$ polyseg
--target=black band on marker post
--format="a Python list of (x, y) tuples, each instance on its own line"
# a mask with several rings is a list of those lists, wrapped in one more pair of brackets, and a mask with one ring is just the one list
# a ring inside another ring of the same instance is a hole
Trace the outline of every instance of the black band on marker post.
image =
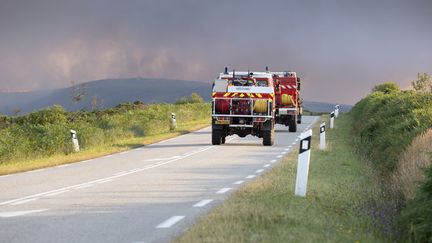
[(320, 133), (324, 133), (325, 131), (325, 125), (324, 125), (320, 127)]
[[(311, 142), (311, 136), (310, 136), (308, 137), (307, 137), (301, 140), (300, 143), (300, 148), (299, 152), (300, 154), (309, 150), (310, 150)], [(307, 148), (302, 148), (305, 146), (303, 146), (306, 141), (307, 143)]]
[(334, 112), (335, 111), (331, 112), (330, 117), (333, 118), (334, 116)]

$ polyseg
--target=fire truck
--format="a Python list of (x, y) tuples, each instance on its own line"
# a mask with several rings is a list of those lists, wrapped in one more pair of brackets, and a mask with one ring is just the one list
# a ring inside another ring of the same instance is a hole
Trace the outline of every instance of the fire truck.
[(263, 139), (263, 146), (272, 146), (274, 142), (275, 106), (275, 96), (273, 78), (271, 73), (265, 72), (237, 72), (234, 70), (230, 73), (226, 67), (225, 72), (220, 74), (213, 84), (212, 97), (212, 144), (217, 145), (224, 144), (227, 136), (236, 134), (240, 137), (244, 137), (248, 135), (256, 136)]
[(274, 80), (274, 86), (276, 102), (275, 122), (278, 124), (282, 124), (289, 127), (289, 132), (297, 132), (297, 124), (301, 124), (302, 112), (302, 106), (300, 98), (300, 79), (295, 72), (285, 71), (283, 72), (271, 72), (272, 76)]

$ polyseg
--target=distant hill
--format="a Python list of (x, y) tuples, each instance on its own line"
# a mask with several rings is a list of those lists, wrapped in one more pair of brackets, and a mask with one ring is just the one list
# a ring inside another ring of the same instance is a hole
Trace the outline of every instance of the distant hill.
[[(304, 109), (314, 112), (329, 112), (333, 111), (336, 104), (334, 103), (327, 103), (311, 101), (304, 101), (303, 103)], [(352, 107), (351, 105), (347, 105), (339, 104), (340, 108), (339, 107), (340, 112), (346, 112), (350, 111)]]
[[(92, 100), (96, 99), (98, 102), (98, 108), (109, 108), (115, 106), (120, 103), (139, 101), (146, 103), (172, 103), (184, 96), (190, 96), (191, 93), (195, 92), (202, 96), (205, 100), (210, 101), (210, 95), (211, 83), (207, 83), (195, 81), (160, 79), (131, 78), (129, 79), (110, 79), (87, 82), (82, 85), (84, 93), (83, 99), (78, 102), (73, 102), (73, 96), (79, 94), (72, 87), (54, 90), (40, 91), (21, 93), (0, 93), (0, 113), (8, 115), (12, 115), (15, 109), (20, 109), (20, 115), (57, 104), (61, 105), (70, 111), (79, 110), (83, 109), (87, 110), (91, 109)], [(307, 110), (318, 112), (325, 112), (334, 109), (334, 104), (323, 103), (319, 102), (309, 102), (305, 101), (304, 104)], [(342, 106), (343, 111), (351, 108), (347, 106)]]
[(139, 101), (146, 103), (163, 103), (161, 102), (172, 103), (184, 96), (190, 96), (191, 93), (196, 92), (205, 98), (209, 98), (211, 86), (211, 84), (202, 82), (178, 80), (157, 79), (131, 78), (129, 79), (110, 79), (87, 82), (82, 85), (84, 93), (83, 99), (78, 102), (73, 102), (73, 96), (77, 94), (72, 87), (53, 90), (22, 93), (0, 93), (0, 112), (4, 114), (11, 115), (14, 109), (18, 108), (21, 110), (20, 114), (23, 114), (57, 104), (62, 106), (71, 111), (85, 109), (91, 109), (91, 105), (92, 99), (97, 98), (100, 104), (97, 108), (107, 108), (115, 106), (120, 103)]

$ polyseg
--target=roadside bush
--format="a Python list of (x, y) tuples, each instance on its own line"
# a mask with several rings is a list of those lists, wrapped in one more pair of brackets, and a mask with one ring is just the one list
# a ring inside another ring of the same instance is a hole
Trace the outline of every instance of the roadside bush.
[(176, 113), (178, 125), (190, 124), (196, 121), (201, 121), (210, 116), (210, 106), (206, 103), (166, 104), (159, 104), (145, 105), (141, 102), (119, 104), (114, 108), (98, 111), (87, 112), (83, 111), (75, 112), (66, 112), (60, 105), (38, 111), (19, 117), (12, 117), (0, 116), (0, 163), (15, 160), (22, 160), (28, 158), (36, 158), (58, 154), (67, 154), (72, 153), (70, 137), (70, 129), (76, 130), (81, 149), (90, 149), (96, 146), (117, 144), (120, 140), (169, 132), (171, 112)]
[(182, 97), (178, 100), (177, 100), (175, 104), (180, 104), (197, 103), (204, 103), (204, 99), (198, 94), (196, 93), (192, 93), (190, 97)]
[[(400, 91), (393, 89), (389, 92), (385, 92), (387, 85), (379, 87), (372, 93), (356, 104), (351, 111), (353, 122), (352, 126), (357, 148), (371, 163), (377, 173), (376, 183), (380, 186), (383, 193), (383, 201), (385, 205), (390, 205), (391, 211), (386, 217), (394, 228), (394, 236), (396, 241), (432, 242), (432, 173), (431, 164), (432, 128), (432, 94), (419, 89), (419, 91)], [(425, 171), (425, 176), (422, 175), (425, 168), (430, 168)], [(377, 209), (377, 214), (382, 213)]]
[(26, 124), (39, 125), (43, 125), (61, 123), (65, 123), (67, 119), (66, 118), (66, 112), (64, 108), (59, 105), (55, 105), (52, 107), (33, 112), (25, 116), (20, 117), (16, 118), (16, 122), (21, 125)]
[(368, 156), (371, 161), (374, 161), (374, 165), (385, 175), (389, 175), (395, 168), (400, 155), (407, 147), (411, 143), (412, 139), (430, 127), (432, 123), (432, 94), (417, 93), (410, 91), (401, 91), (386, 94), (381, 92), (375, 92), (363, 99), (354, 106), (351, 112), (353, 116), (353, 131), (357, 138), (357, 146), (362, 153)]
[(396, 83), (392, 82), (386, 82), (375, 86), (372, 90), (372, 92), (379, 92), (388, 93), (400, 91), (400, 89), (398, 85)]

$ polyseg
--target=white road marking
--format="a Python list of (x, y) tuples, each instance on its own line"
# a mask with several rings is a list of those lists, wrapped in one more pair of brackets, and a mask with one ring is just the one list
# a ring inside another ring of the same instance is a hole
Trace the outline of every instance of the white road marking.
[(293, 142), (292, 145), (295, 145), (296, 143), (297, 142)]
[(247, 179), (251, 179), (255, 177), (255, 175), (247, 175), (249, 176), (245, 177)]
[(270, 163), (274, 163), (278, 161), (274, 159), (270, 161)]
[[(188, 156), (186, 156), (174, 159), (164, 162), (147, 166), (138, 170), (130, 171), (125, 174), (107, 177), (83, 183), (65, 187), (53, 190), (46, 192), (39, 193), (11, 200), (5, 201), (0, 203), (0, 206), (14, 203), (33, 198), (36, 198), (59, 191), (67, 190), (69, 189), (73, 189), (84, 185), (97, 183), (100, 181), (104, 181), (108, 179), (113, 179), (140, 172), (172, 163), (185, 158), (210, 149), (216, 148), (218, 146), (206, 146), (206, 147), (193, 153)], [(235, 137), (233, 138), (226, 141), (229, 141), (235, 139)]]
[(71, 166), (70, 165), (72, 164), (62, 164), (64, 165), (59, 165), (55, 167), (60, 168)]
[(75, 190), (87, 188), (94, 186), (93, 184), (87, 184), (89, 185), (85, 185), (73, 188), (75, 189)]
[(142, 168), (138, 168), (134, 169), (128, 171), (133, 173), (134, 172), (136, 172), (142, 170)]
[(122, 175), (128, 173), (127, 171), (124, 171), (116, 173), (115, 172), (114, 176)]
[(265, 170), (263, 169), (258, 169), (260, 170), (256, 170), (255, 173), (261, 173)]
[(223, 194), (231, 190), (233, 188), (223, 188), (221, 189), (215, 193), (219, 194)]
[(277, 158), (282, 158), (284, 156), (282, 155), (278, 155)]
[(49, 197), (50, 196), (54, 196), (68, 192), (70, 191), (68, 190), (62, 190), (64, 191), (60, 191), (45, 195), (45, 196)]
[(158, 228), (169, 228), (180, 221), (186, 217), (184, 216), (174, 216), (170, 218), (163, 222), (157, 226), (155, 227)]
[(203, 200), (193, 205), (193, 207), (203, 207), (213, 201), (213, 199), (206, 199), (204, 200)]
[(98, 184), (102, 184), (106, 183), (111, 182), (114, 180), (112, 179), (106, 179), (108, 180), (99, 181)]
[[(146, 160), (142, 161), (145, 162), (160, 161), (169, 160), (179, 158), (182, 156), (171, 156), (173, 157), (163, 158), (158, 158)], [(185, 156), (187, 156), (186, 154)]]
[(38, 210), (33, 210), (21, 211), (5, 212), (1, 212), (0, 214), (0, 218), (5, 218), (21, 216), (30, 214), (35, 213), (46, 211), (49, 209), (40, 209)]
[(283, 152), (280, 154), (286, 154), (288, 152)]
[(290, 150), (290, 148), (286, 148), (283, 150), (288, 151)]
[(264, 164), (264, 168), (266, 168), (270, 166), (270, 164), (266, 164), (265, 166)]
[(29, 202), (37, 200), (39, 198), (30, 198), (32, 199), (23, 200), (16, 202), (10, 204), (12, 205), (19, 205)]
[(123, 151), (125, 152), (118, 153), (118, 155), (123, 155), (129, 152), (127, 151)]
[(240, 180), (235, 182), (232, 184), (239, 185), (243, 183), (245, 182), (242, 180)]

